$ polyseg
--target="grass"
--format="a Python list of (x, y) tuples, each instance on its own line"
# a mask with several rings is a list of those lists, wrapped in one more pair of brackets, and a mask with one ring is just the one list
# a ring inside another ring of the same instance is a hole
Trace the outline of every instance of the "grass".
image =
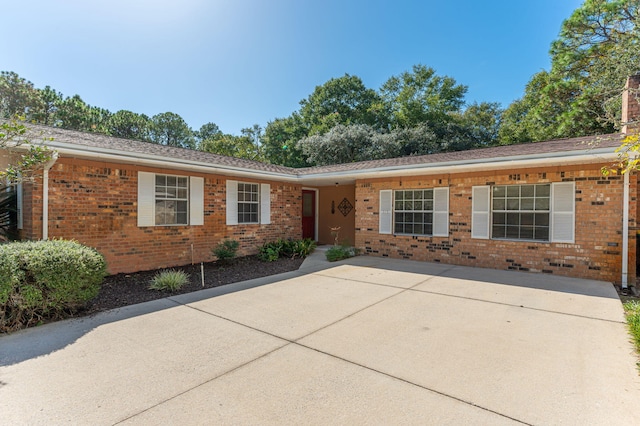
[(152, 278), (149, 289), (153, 290), (174, 292), (178, 290), (188, 282), (189, 275), (183, 271), (179, 270), (171, 269), (160, 272)]
[(623, 306), (626, 314), (627, 322), (629, 326), (629, 329), (636, 347), (637, 352), (640, 353), (640, 301), (635, 300), (631, 300), (624, 303)]

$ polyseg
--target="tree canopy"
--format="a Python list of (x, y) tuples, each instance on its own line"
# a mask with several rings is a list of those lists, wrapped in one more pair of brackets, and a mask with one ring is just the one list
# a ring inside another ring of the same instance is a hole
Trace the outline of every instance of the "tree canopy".
[(621, 95), (627, 77), (640, 71), (639, 35), (638, 31), (639, 5), (638, 0), (586, 0), (562, 25), (559, 36), (552, 44), (550, 51), (552, 65), (550, 71), (542, 71), (534, 75), (527, 86), (523, 97), (509, 106), (505, 112), (499, 135), (502, 143), (512, 143), (597, 134), (611, 133), (620, 127)]

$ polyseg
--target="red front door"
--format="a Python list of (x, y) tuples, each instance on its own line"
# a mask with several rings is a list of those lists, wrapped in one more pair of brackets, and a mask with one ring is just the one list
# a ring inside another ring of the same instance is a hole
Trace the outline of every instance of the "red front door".
[(315, 239), (315, 202), (316, 204), (315, 195), (315, 191), (303, 190), (302, 193), (302, 238), (305, 239), (306, 238)]

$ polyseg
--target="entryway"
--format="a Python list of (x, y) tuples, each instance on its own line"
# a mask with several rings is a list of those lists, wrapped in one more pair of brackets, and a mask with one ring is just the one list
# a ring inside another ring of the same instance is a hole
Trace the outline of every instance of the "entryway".
[(315, 230), (316, 216), (316, 190), (302, 190), (302, 238), (304, 239), (308, 238), (316, 240)]

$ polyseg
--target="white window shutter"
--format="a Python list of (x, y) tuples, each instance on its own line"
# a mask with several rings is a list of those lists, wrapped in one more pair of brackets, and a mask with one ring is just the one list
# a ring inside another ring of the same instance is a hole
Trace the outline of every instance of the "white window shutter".
[(551, 241), (555, 242), (574, 243), (575, 215), (575, 182), (563, 182), (561, 183), (553, 183), (551, 186)]
[(238, 182), (233, 180), (226, 180), (226, 225), (238, 225), (238, 199), (237, 192)]
[(271, 224), (270, 213), (270, 184), (260, 184), (260, 224)]
[(379, 209), (379, 234), (392, 234), (392, 214), (393, 194), (393, 190), (380, 190)]
[(155, 226), (155, 174), (146, 172), (138, 172), (138, 227)]
[(444, 237), (448, 237), (449, 221), (449, 190), (448, 186), (443, 188), (434, 188), (433, 193), (434, 200), (433, 221), (433, 236)]
[(472, 214), (471, 237), (479, 239), (490, 239), (490, 186), (472, 186)]
[(196, 226), (204, 224), (204, 179), (201, 177), (190, 177), (190, 185), (189, 190), (190, 194), (189, 201), (189, 224)]

